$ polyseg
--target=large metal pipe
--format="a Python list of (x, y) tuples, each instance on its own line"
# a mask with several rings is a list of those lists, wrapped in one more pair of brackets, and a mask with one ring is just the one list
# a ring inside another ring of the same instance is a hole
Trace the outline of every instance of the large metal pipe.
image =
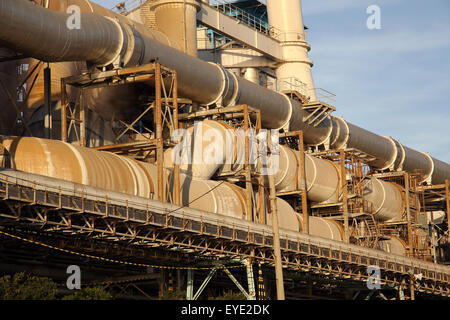
[[(46, 182), (46, 177), (67, 181), (86, 186), (94, 187), (104, 191), (97, 194), (98, 198), (103, 198), (112, 192), (118, 192), (149, 199), (158, 194), (157, 165), (137, 161), (126, 157), (76, 146), (59, 141), (27, 137), (11, 137), (1, 136), (2, 146), (8, 151), (1, 160), (8, 168), (41, 176), (41, 182)], [(185, 175), (180, 175), (181, 185), (182, 205), (187, 207), (241, 219), (248, 219), (249, 215), (245, 203), (245, 190), (226, 182), (207, 180), (197, 180)], [(343, 236), (342, 226), (334, 220), (310, 216), (309, 221), (309, 234), (342, 242)], [(302, 232), (301, 226), (303, 217), (299, 214), (283, 199), (277, 198), (280, 228), (288, 230)], [(171, 194), (173, 199), (173, 173), (169, 170), (164, 170), (164, 186), (167, 194)], [(383, 243), (384, 250), (402, 254), (401, 240), (394, 240)], [(269, 226), (272, 220), (266, 211), (265, 221)], [(375, 183), (385, 184), (389, 183), (379, 181)], [(383, 196), (389, 196), (389, 189)], [(382, 200), (383, 203), (388, 202), (387, 198)], [(257, 194), (255, 203), (259, 203)]]
[[(187, 134), (179, 145), (173, 149), (166, 150), (165, 163), (166, 168), (172, 168), (176, 153), (181, 151), (180, 162), (180, 168), (182, 172), (196, 179), (205, 180), (210, 179), (225, 165), (228, 172), (236, 172), (243, 167), (236, 166), (236, 160), (243, 160), (244, 148), (243, 150), (244, 141), (243, 137), (235, 134), (243, 132), (231, 129), (221, 122), (209, 120), (205, 120), (188, 129)], [(340, 180), (339, 169), (330, 161), (318, 158), (305, 153), (305, 174), (308, 200), (319, 203), (340, 201), (339, 192)], [(387, 221), (400, 220), (403, 212), (402, 191), (392, 183), (373, 178), (365, 181), (363, 198), (373, 207), (373, 214), (376, 220)], [(281, 192), (297, 190), (303, 175), (300, 169), (300, 161), (297, 152), (284, 145), (279, 145), (277, 169), (273, 174), (275, 189)], [(250, 148), (250, 159), (256, 159), (259, 154), (255, 148)]]
[[(346, 147), (352, 147), (373, 155), (377, 158), (372, 164), (380, 169), (384, 169), (399, 162), (398, 144), (391, 139), (379, 136), (351, 124), (347, 123), (348, 137), (344, 137), (345, 130), (333, 130), (333, 123), (340, 123), (330, 116), (315, 128), (302, 121), (307, 114), (302, 108), (300, 103), (290, 99), (283, 95), (266, 89), (240, 78), (218, 66), (201, 61), (163, 43), (168, 38), (155, 31), (150, 30), (137, 23), (128, 24), (125, 17), (115, 19), (102, 17), (92, 13), (81, 13), (81, 22), (84, 28), (72, 30), (66, 28), (67, 14), (47, 10), (24, 0), (3, 0), (0, 7), (0, 41), (9, 47), (46, 61), (85, 60), (97, 66), (104, 66), (111, 64), (127, 66), (145, 63), (156, 60), (169, 67), (178, 71), (179, 89), (180, 95), (202, 104), (209, 105), (214, 104), (221, 105), (246, 104), (261, 110), (263, 127), (276, 129), (289, 126), (291, 130), (303, 130), (306, 143), (316, 145), (324, 143), (329, 140), (338, 142), (347, 139)], [(433, 159), (423, 159), (423, 153), (406, 151), (402, 163), (406, 171), (421, 170), (429, 177)], [(440, 165), (438, 174), (433, 176), (440, 181), (445, 177), (450, 177), (450, 166)], [(113, 15), (105, 10), (104, 15)], [(19, 31), (10, 26), (19, 26)]]
[(153, 190), (152, 182), (147, 176), (143, 168), (135, 161), (129, 158), (121, 157), (111, 153), (100, 152), (55, 140), (51, 140), (27, 137), (19, 138), (15, 137), (11, 138), (5, 137), (2, 143), (9, 153), (10, 168), (22, 171), (46, 176), (100, 188), (150, 198)]
[[(302, 122), (305, 114), (299, 103), (288, 98), (284, 95), (261, 87), (238, 77), (219, 66), (201, 61), (169, 46), (161, 41), (161, 34), (136, 23), (131, 26), (118, 19), (98, 16), (92, 13), (81, 12), (81, 29), (68, 30), (65, 25), (69, 15), (47, 10), (24, 0), (4, 0), (0, 9), (0, 26), (5, 27), (0, 30), (0, 40), (8, 47), (45, 61), (58, 61), (85, 60), (98, 66), (113, 64), (126, 66), (147, 63), (158, 59), (161, 64), (178, 71), (179, 89), (180, 95), (204, 105), (218, 104), (220, 105), (245, 104), (261, 109), (263, 125), (268, 128), (279, 128), (289, 126), (294, 130), (304, 129), (306, 141), (313, 144), (324, 143), (332, 128), (326, 120), (318, 127), (312, 127)], [(17, 41), (18, 35), (38, 33), (37, 42), (28, 37), (23, 41)], [(10, 25), (21, 25), (19, 32), (11, 30)], [(52, 21), (51, 27), (47, 28), (47, 21)], [(65, 30), (60, 35), (54, 30)], [(23, 23), (30, 20), (34, 23)]]
[(371, 177), (364, 182), (363, 193), (364, 199), (373, 205), (373, 214), (376, 219), (382, 221), (397, 221), (401, 220), (403, 211), (403, 202), (402, 193), (399, 187), (392, 183)]
[[(7, 167), (21, 171), (50, 177), (99, 188), (151, 199), (158, 193), (157, 177), (158, 173), (156, 165), (137, 161), (131, 158), (116, 155), (112, 153), (96, 151), (59, 141), (28, 137), (2, 137), (2, 145), (8, 152)], [(241, 218), (245, 218), (247, 214), (243, 189), (228, 183), (209, 180), (196, 180), (181, 173), (180, 177), (182, 205), (201, 210)], [(164, 171), (164, 186), (166, 194), (173, 193), (173, 175), (168, 169)]]
[(197, 56), (197, 22), (196, 15), (200, 8), (199, 4), (194, 0), (156, 0), (147, 5), (154, 13), (156, 28), (158, 31), (162, 32), (170, 38), (176, 41), (180, 49), (184, 52), (195, 57)]

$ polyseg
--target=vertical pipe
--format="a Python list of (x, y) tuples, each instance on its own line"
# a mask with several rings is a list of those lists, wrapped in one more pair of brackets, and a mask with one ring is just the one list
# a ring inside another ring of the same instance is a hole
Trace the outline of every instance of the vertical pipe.
[(44, 68), (44, 103), (45, 107), (44, 125), (45, 137), (49, 139), (53, 138), (52, 137), (52, 119), (51, 96), (51, 70), (48, 63), (47, 64), (46, 68)]
[(196, 15), (200, 8), (199, 4), (194, 0), (158, 0), (151, 3), (149, 8), (154, 11), (156, 19), (156, 28), (171, 39), (175, 40), (183, 52), (195, 57), (197, 56), (197, 24)]
[(348, 202), (347, 187), (346, 171), (345, 162), (345, 152), (344, 150), (340, 150), (340, 170), (342, 193), (342, 204), (344, 219), (344, 242), (349, 243), (349, 222), (348, 205), (347, 200)]
[[(278, 217), (277, 200), (275, 192), (274, 175), (270, 174), (268, 175), (270, 194), (270, 202), (272, 217), (273, 241), (274, 246), (275, 268), (276, 283), (277, 295), (277, 300), (285, 300), (284, 284), (283, 275), (281, 255), (280, 241), (279, 236), (279, 224)], [(272, 150), (271, 136), (269, 133), (267, 140), (268, 146), (268, 150)]]
[(156, 100), (154, 120), (155, 124), (156, 151), (156, 155), (158, 176), (158, 200), (164, 201), (163, 164), (163, 154), (162, 135), (161, 110), (162, 106), (161, 91), (162, 87), (161, 78), (161, 66), (158, 62), (155, 65), (155, 94)]

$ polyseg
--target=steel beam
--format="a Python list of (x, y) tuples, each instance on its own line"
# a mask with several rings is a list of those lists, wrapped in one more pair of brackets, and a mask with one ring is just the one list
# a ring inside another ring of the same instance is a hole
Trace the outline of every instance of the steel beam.
[[(212, 269), (199, 288), (193, 297), (192, 300), (197, 300), (208, 284), (212, 278), (215, 274), (217, 270), (218, 269)], [(193, 283), (193, 280), (192, 281)]]
[(254, 300), (254, 296), (253, 296), (246, 292), (246, 291), (239, 282), (231, 273), (227, 268), (223, 268), (223, 270), (233, 282), (243, 294), (246, 298), (248, 300)]

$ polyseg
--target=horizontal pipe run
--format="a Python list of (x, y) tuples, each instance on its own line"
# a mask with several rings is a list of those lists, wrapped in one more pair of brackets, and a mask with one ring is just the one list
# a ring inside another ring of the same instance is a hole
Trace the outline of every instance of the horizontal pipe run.
[[(129, 23), (126, 17), (119, 18), (114, 14), (95, 5), (89, 5), (90, 9), (102, 15), (82, 11), (81, 16), (82, 29), (69, 30), (66, 25), (68, 14), (45, 9), (26, 0), (2, 0), (0, 7), (0, 41), (10, 48), (49, 62), (58, 61), (86, 60), (90, 65), (101, 66), (109, 65), (120, 66), (132, 66), (156, 61), (178, 72), (179, 94), (201, 104), (215, 104), (220, 105), (245, 104), (261, 110), (263, 127), (276, 129), (289, 127), (290, 130), (303, 130), (305, 143), (312, 145), (318, 145), (326, 143), (328, 139), (334, 143), (357, 149), (377, 158), (370, 165), (381, 170), (397, 167), (409, 172), (422, 171), (425, 180), (431, 177), (438, 181), (442, 181), (450, 177), (450, 166), (441, 163), (435, 166), (433, 159), (425, 154), (403, 146), (404, 153), (400, 152), (398, 142), (375, 134), (349, 123), (338, 130), (333, 128), (333, 124), (342, 123), (330, 117), (315, 127), (306, 124), (303, 120), (308, 113), (302, 109), (301, 104), (282, 95), (240, 78), (219, 66), (205, 62), (190, 56), (170, 46), (170, 41), (160, 33), (146, 28), (138, 23)], [(433, 175), (434, 166), (438, 168), (437, 173)], [(125, 106), (120, 104), (121, 110)]]

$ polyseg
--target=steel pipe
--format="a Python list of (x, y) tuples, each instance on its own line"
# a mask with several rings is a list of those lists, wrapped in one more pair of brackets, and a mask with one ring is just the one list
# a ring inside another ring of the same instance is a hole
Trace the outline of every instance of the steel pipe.
[[(402, 168), (407, 171), (422, 170), (425, 178), (433, 177), (434, 162), (431, 157), (405, 147), (403, 156), (399, 150), (398, 143), (389, 138), (380, 136), (346, 122), (348, 133), (342, 125), (342, 130), (333, 130), (333, 124), (343, 123), (330, 117), (316, 127), (307, 125), (303, 120), (308, 113), (303, 110), (300, 103), (290, 99), (282, 94), (271, 91), (238, 77), (218, 66), (201, 61), (167, 45), (167, 37), (140, 24), (128, 22), (126, 17), (119, 18), (106, 10), (85, 2), (92, 10), (107, 17), (87, 12), (81, 12), (81, 22), (83, 28), (72, 30), (66, 28), (68, 14), (48, 10), (24, 0), (2, 0), (0, 7), (0, 41), (10, 48), (49, 62), (59, 61), (84, 60), (90, 65), (101, 66), (129, 66), (146, 63), (157, 60), (162, 64), (178, 71), (179, 94), (201, 104), (231, 105), (236, 104), (246, 104), (261, 110), (263, 127), (276, 129), (288, 127), (292, 130), (303, 130), (306, 144), (318, 145), (331, 141), (335, 144), (342, 144), (346, 139), (346, 146), (360, 150), (377, 157), (370, 165), (383, 170), (397, 166), (402, 162)], [(449, 166), (438, 164), (439, 169), (434, 176), (437, 181), (450, 177)], [(124, 109), (124, 105), (120, 105), (120, 109)], [(400, 156), (405, 159), (399, 161)]]

